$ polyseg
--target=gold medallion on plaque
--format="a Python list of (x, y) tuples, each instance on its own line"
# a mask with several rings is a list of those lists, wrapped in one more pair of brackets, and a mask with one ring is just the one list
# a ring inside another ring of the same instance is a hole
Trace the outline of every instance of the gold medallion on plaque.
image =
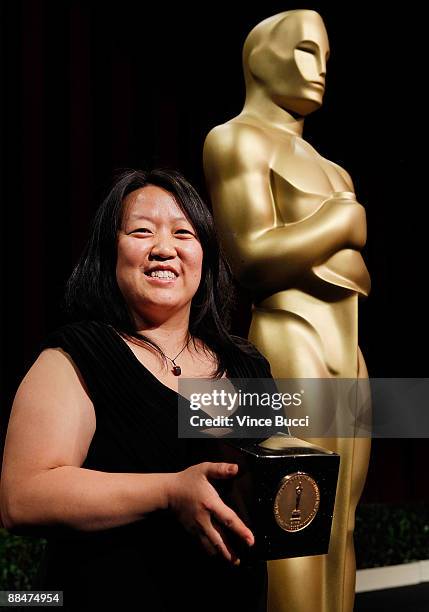
[(274, 501), (274, 514), (276, 521), (281, 528), (289, 532), (294, 532), (303, 529), (311, 523), (317, 513), (320, 502), (320, 493), (319, 488), (315, 480), (310, 476), (303, 472), (296, 472), (286, 476), (282, 479)]

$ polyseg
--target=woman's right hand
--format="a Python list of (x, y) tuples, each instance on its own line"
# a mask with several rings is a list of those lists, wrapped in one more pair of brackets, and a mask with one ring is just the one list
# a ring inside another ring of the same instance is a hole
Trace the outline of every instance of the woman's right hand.
[(228, 538), (222, 526), (227, 527), (237, 535), (245, 540), (249, 546), (253, 545), (254, 537), (252, 533), (233, 510), (224, 503), (209, 479), (223, 479), (235, 476), (239, 470), (237, 464), (204, 462), (174, 474), (169, 487), (168, 498), (168, 506), (175, 513), (185, 529), (197, 537), (209, 555), (222, 554), (226, 559), (237, 566), (240, 561), (228, 542)]

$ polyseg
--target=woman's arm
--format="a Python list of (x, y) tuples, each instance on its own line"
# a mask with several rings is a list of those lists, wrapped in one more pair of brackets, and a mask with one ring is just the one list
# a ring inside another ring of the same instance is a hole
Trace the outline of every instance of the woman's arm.
[(172, 474), (159, 474), (109, 473), (81, 468), (95, 430), (95, 412), (81, 376), (69, 356), (60, 349), (47, 349), (41, 353), (19, 386), (12, 408), (5, 444), (1, 483), (1, 516), (6, 528), (35, 524), (40, 525), (62, 524), (83, 530), (94, 530), (117, 526), (137, 520), (148, 512), (167, 507), (166, 485)]
[(69, 356), (59, 349), (46, 349), (39, 356), (21, 383), (15, 396), (6, 438), (0, 488), (0, 504), (2, 520), (7, 529), (23, 529), (45, 525), (52, 526), (61, 525), (84, 531), (92, 531), (124, 525), (141, 519), (148, 513), (161, 509), (170, 509), (188, 530), (196, 535), (210, 554), (220, 550), (229, 561), (234, 561), (234, 554), (211, 521), (212, 516), (245, 539), (253, 540), (252, 533), (232, 510), (223, 503), (209, 479), (231, 477), (236, 471), (228, 472), (229, 463), (202, 463), (176, 473), (111, 473), (81, 468), (95, 430), (95, 412), (80, 373)]
[(110, 473), (66, 465), (40, 472), (14, 485), (5, 496), (5, 502), (1, 505), (5, 528), (12, 529), (35, 525), (63, 525), (84, 531), (92, 531), (120, 526), (139, 520), (147, 513), (168, 508), (167, 485), (173, 474)]

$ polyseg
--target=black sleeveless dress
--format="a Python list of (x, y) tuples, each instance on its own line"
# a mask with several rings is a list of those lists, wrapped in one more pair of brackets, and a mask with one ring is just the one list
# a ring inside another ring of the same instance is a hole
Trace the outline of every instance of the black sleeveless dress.
[[(151, 513), (141, 520), (123, 526), (90, 532), (59, 527), (47, 532), (47, 547), (33, 588), (62, 590), (64, 594), (64, 608), (73, 610), (92, 609), (96, 606), (107, 606), (111, 609), (168, 612), (183, 609), (188, 611), (265, 612), (267, 596), (267, 563), (262, 561), (244, 562), (236, 568), (220, 557), (210, 557), (169, 511), (162, 510)], [(82, 321), (66, 325), (47, 335), (39, 348), (60, 347), (70, 355), (83, 377), (94, 405), (96, 416), (96, 430), (82, 467), (108, 472), (143, 473), (176, 472), (200, 461), (210, 460), (210, 440), (179, 439), (177, 435), (177, 412), (178, 394), (162, 383), (140, 362), (126, 343), (111, 326), (97, 321)], [(268, 361), (257, 351), (255, 357), (243, 356), (236, 358), (227, 373), (229, 378), (272, 378)]]

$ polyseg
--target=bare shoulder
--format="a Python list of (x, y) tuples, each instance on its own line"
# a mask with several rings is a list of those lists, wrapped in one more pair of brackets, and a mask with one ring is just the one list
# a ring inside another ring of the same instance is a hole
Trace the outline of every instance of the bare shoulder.
[(232, 162), (240, 165), (242, 169), (251, 166), (262, 164), (268, 165), (268, 156), (272, 148), (272, 142), (263, 129), (255, 125), (234, 119), (226, 123), (217, 126), (210, 131), (207, 136), (204, 145), (204, 163), (207, 168), (213, 163), (217, 164), (220, 162), (227, 167)]
[(15, 400), (25, 398), (29, 395), (36, 393), (40, 396), (48, 396), (53, 392), (59, 395), (63, 395), (65, 399), (70, 395), (76, 398), (80, 397), (86, 404), (92, 403), (89, 397), (87, 388), (84, 380), (79, 370), (69, 354), (61, 348), (47, 348), (41, 352), (24, 377), (16, 393)]
[(64, 465), (80, 466), (85, 458), (94, 433), (96, 424), (94, 407), (81, 374), (69, 355), (60, 348), (47, 348), (41, 352), (20, 383), (13, 402), (5, 444), (5, 466), (16, 477), (24, 477), (31, 473)]

